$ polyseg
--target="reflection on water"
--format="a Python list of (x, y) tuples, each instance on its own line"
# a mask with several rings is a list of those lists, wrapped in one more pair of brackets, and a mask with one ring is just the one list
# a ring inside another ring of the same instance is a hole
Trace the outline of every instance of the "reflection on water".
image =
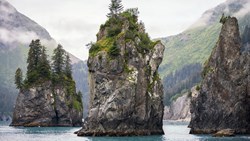
[(65, 127), (49, 127), (43, 128), (35, 127), (31, 128), (17, 127), (19, 128), (11, 127), (7, 126), (0, 123), (0, 136), (0, 141), (248, 141), (250, 140), (250, 136), (238, 136), (231, 138), (230, 137), (226, 138), (220, 138), (212, 137), (208, 135), (190, 135), (189, 132), (190, 128), (187, 128), (187, 123), (183, 123), (169, 122), (165, 121), (164, 124), (163, 128), (164, 128), (165, 135), (161, 136), (152, 136), (130, 137), (78, 137), (72, 133), (75, 131), (80, 129), (79, 128)]

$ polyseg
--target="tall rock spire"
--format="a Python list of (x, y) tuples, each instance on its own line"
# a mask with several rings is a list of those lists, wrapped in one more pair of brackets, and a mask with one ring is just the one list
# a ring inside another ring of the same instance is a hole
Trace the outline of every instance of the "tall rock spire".
[(146, 33), (145, 33), (143, 24), (139, 24), (137, 20), (137, 9), (130, 9), (120, 14), (115, 17), (111, 17), (105, 24), (100, 27), (100, 31), (97, 35), (98, 38), (96, 43), (92, 44), (90, 50), (90, 56), (88, 60), (90, 93), (90, 108), (88, 116), (84, 123), (83, 128), (78, 132), (78, 136), (102, 136), (107, 135), (111, 136), (144, 135), (163, 134), (162, 124), (163, 112), (163, 86), (158, 73), (158, 68), (163, 59), (164, 47), (160, 41), (155, 42), (151, 41)]
[(228, 18), (222, 27), (219, 39), (208, 61), (205, 65), (203, 72), (203, 80), (201, 84), (200, 94), (196, 97), (192, 99), (191, 106), (191, 112), (192, 116), (191, 121), (189, 126), (191, 129), (190, 133), (196, 134), (205, 133), (214, 133), (220, 130), (229, 128), (235, 130), (236, 133), (250, 133), (250, 127), (249, 129), (250, 121), (249, 119), (250, 115), (250, 110), (249, 106), (250, 100), (250, 56), (249, 52), (241, 52), (242, 47), (237, 19), (229, 17)]

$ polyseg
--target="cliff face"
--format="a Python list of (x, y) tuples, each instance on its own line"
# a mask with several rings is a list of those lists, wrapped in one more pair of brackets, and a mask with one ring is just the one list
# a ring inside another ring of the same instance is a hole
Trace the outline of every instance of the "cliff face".
[[(113, 136), (132, 135), (140, 135), (163, 134), (162, 124), (163, 112), (163, 87), (157, 71), (163, 57), (164, 47), (160, 42), (153, 42), (148, 39), (148, 35), (145, 33), (143, 24), (137, 24), (137, 17), (128, 12), (125, 12), (115, 19), (112, 18), (107, 21), (105, 25), (102, 25), (97, 36), (98, 39), (96, 44), (91, 47), (90, 52), (90, 56), (88, 60), (90, 93), (90, 108), (88, 116), (85, 121), (82, 129), (78, 132), (78, 136), (96, 136), (109, 135)], [(115, 35), (110, 35), (110, 28), (118, 26), (122, 29)], [(110, 47), (108, 50), (108, 44), (112, 42)], [(116, 47), (118, 48), (111, 51), (109, 50)], [(94, 51), (94, 48), (98, 49), (98, 52)], [(134, 31), (130, 30), (135, 27)], [(115, 22), (112, 20), (118, 20)]]
[(164, 111), (164, 118), (162, 119), (167, 120), (175, 120), (186, 121), (190, 121), (191, 117), (190, 109), (190, 105), (191, 97), (187, 94), (189, 93), (185, 93), (184, 95), (178, 98), (174, 101), (172, 102), (170, 106), (165, 106)]
[(16, 104), (14, 109), (13, 120), (10, 126), (25, 126), (29, 127), (38, 126), (82, 126), (82, 108), (78, 108), (74, 106), (74, 102), (72, 96), (68, 95), (66, 89), (62, 87), (58, 87), (58, 86), (53, 89), (51, 82), (47, 82), (43, 83), (38, 86), (23, 90), (21, 90), (17, 98)]
[(191, 104), (191, 115), (192, 113), (191, 121), (189, 126), (191, 129), (190, 133), (196, 134), (203, 133), (213, 133), (219, 130), (229, 128), (234, 129), (236, 133), (250, 133), (249, 127), (250, 123), (249, 116), (250, 118), (250, 110), (249, 106), (250, 98), (250, 58), (249, 51), (242, 51), (241, 41), (240, 36), (237, 19), (235, 18), (228, 18), (222, 27), (219, 39), (203, 71), (203, 76), (204, 78), (201, 84), (201, 88), (199, 92), (198, 96), (193, 98)]
[(190, 92), (185, 93), (181, 96), (176, 99), (177, 100), (172, 101), (171, 105), (169, 106), (165, 106), (164, 111), (164, 120), (174, 120), (190, 122), (191, 118), (190, 108), (192, 97), (197, 97), (199, 91), (197, 91), (197, 86), (193, 86), (195, 87), (192, 87)]

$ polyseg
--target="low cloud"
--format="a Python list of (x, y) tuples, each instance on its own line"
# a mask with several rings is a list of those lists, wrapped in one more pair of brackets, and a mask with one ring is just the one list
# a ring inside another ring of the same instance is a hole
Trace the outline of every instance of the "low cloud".
[[(250, 1), (248, 0), (229, 0), (224, 3), (221, 4), (215, 8), (209, 10), (205, 12), (202, 16), (196, 23), (191, 26), (191, 28), (202, 27), (214, 22), (222, 15), (223, 12), (227, 17), (228, 15), (233, 16), (238, 18), (242, 18), (243, 17), (250, 12)], [(237, 12), (233, 11), (236, 10), (239, 8), (239, 11)]]
[(250, 12), (250, 1), (246, 1), (248, 2), (242, 6), (244, 7), (240, 9), (242, 10), (240, 10), (233, 15), (234, 16), (238, 18), (244, 17), (246, 14)]
[(36, 39), (40, 37), (34, 32), (30, 31), (22, 31), (17, 29), (9, 30), (8, 30), (4, 28), (0, 28), (0, 40), (4, 43), (10, 43), (17, 42), (25, 44), (30, 43), (32, 39)]
[(4, 0), (1, 0), (0, 3), (0, 13), (3, 14), (1, 13), (6, 13), (10, 14), (16, 12), (16, 9), (10, 5)]
[(1, 42), (5, 44), (19, 43), (22, 44), (30, 44), (31, 41), (36, 39), (40, 39), (43, 46), (55, 48), (57, 45), (56, 41), (54, 40), (50, 40), (44, 39), (38, 36), (35, 32), (31, 31), (24, 31), (17, 29), (12, 30), (8, 30), (4, 28), (0, 28), (0, 42)]
[[(111, 1), (95, 0), (90, 1), (84, 0), (76, 0), (72, 1), (68, 0), (46, 0), (42, 1), (34, 0), (7, 0), (11, 3), (22, 13), (26, 15), (40, 24), (48, 30), (52, 36), (54, 38), (65, 47), (65, 49), (71, 52), (79, 58), (87, 59), (87, 50), (84, 46), (91, 41), (96, 41), (96, 33), (98, 32), (100, 24), (104, 23), (107, 19), (106, 14), (109, 12), (108, 7)], [(176, 34), (184, 30), (198, 18), (203, 11), (216, 5), (220, 2), (224, 2), (226, 0), (191, 0), (187, 1), (179, 0), (169, 0), (149, 1), (127, 0), (122, 2), (125, 8), (138, 7), (140, 12), (140, 18), (145, 24), (148, 32), (152, 38), (161, 37)], [(152, 5), (158, 8), (152, 9)], [(43, 10), (45, 9), (51, 9), (49, 10)]]
[(213, 13), (212, 10), (210, 10), (208, 11), (202, 15), (202, 17), (190, 27), (190, 29), (200, 27), (206, 26), (209, 21), (210, 20)]

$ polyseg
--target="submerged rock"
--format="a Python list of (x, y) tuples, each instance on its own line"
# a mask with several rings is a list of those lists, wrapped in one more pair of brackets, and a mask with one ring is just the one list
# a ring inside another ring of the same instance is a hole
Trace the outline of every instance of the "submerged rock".
[(222, 27), (219, 39), (203, 71), (203, 76), (204, 78), (201, 84), (201, 87), (198, 96), (193, 98), (191, 104), (191, 121), (189, 126), (191, 129), (190, 133), (194, 134), (215, 133), (218, 131), (229, 128), (234, 130), (237, 135), (237, 133), (244, 134), (250, 133), (250, 64), (250, 55), (249, 51), (244, 51), (240, 48), (242, 48), (240, 36), (237, 19), (229, 17), (225, 22)]
[[(89, 74), (90, 98), (90, 108), (88, 116), (84, 122), (83, 128), (78, 132), (77, 136), (118, 136), (141, 135), (163, 134), (162, 124), (163, 112), (163, 86), (158, 74), (158, 69), (163, 57), (164, 47), (160, 41), (152, 42), (146, 33), (145, 33), (143, 24), (139, 24), (137, 21), (137, 16), (127, 11), (114, 18), (110, 18), (105, 25), (102, 25), (98, 34), (97, 33), (98, 39), (96, 44), (93, 44), (90, 50), (90, 56), (88, 60)], [(114, 35), (110, 34), (114, 27), (120, 30)]]
[(51, 81), (48, 81), (27, 89), (20, 90), (20, 92), (17, 98), (16, 104), (14, 110), (13, 116), (13, 120), (10, 126), (24, 126), (28, 127), (43, 126), (47, 127), (48, 126), (82, 126), (82, 108), (78, 108), (74, 107), (72, 96), (68, 95), (67, 91), (64, 87), (58, 86), (52, 87)]

